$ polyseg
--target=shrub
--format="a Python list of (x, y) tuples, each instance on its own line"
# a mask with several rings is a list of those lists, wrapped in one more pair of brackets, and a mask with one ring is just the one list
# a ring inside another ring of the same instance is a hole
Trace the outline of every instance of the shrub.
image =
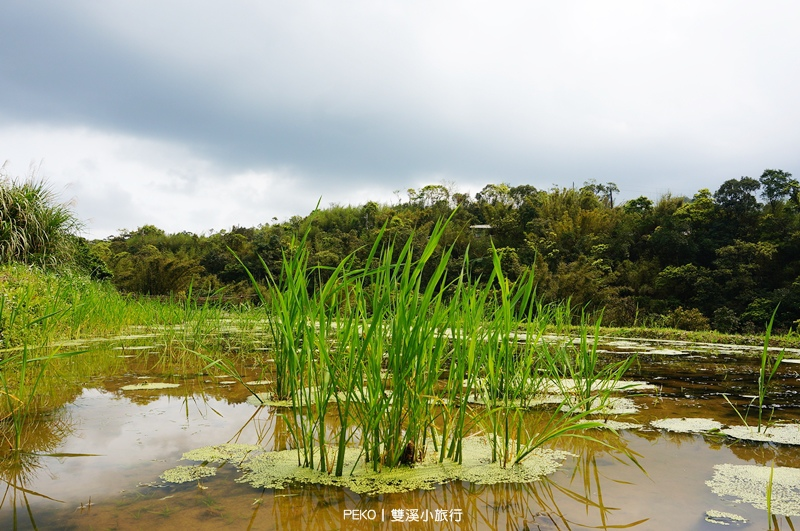
[(0, 262), (5, 263), (16, 262), (44, 266), (57, 266), (72, 260), (74, 241), (73, 234), (80, 228), (80, 224), (67, 205), (58, 202), (55, 193), (42, 181), (32, 177), (23, 182), (8, 178), (0, 167)]
[(715, 309), (713, 316), (713, 326), (715, 330), (724, 333), (733, 333), (737, 332), (740, 326), (740, 319), (734, 311), (726, 306)]
[(710, 328), (709, 323), (709, 319), (702, 314), (697, 308), (684, 309), (679, 306), (667, 317), (667, 325), (673, 328), (690, 331), (707, 330)]

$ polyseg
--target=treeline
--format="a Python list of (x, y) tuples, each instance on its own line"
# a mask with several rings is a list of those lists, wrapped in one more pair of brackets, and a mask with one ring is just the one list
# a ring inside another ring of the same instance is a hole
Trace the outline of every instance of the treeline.
[(453, 216), (442, 245), (454, 245), (454, 265), (468, 251), (471, 276), (485, 278), (491, 266), (490, 245), (501, 250), (504, 270), (512, 281), (529, 267), (536, 271), (539, 295), (549, 302), (570, 299), (573, 305), (596, 311), (604, 307), (603, 323), (620, 326), (640, 325), (698, 329), (713, 328), (726, 333), (760, 331), (780, 302), (778, 323), (783, 329), (794, 326), (800, 310), (800, 185), (787, 171), (767, 170), (757, 179), (746, 177), (726, 181), (715, 192), (703, 188), (691, 198), (666, 195), (654, 201), (644, 196), (617, 205), (614, 195), (619, 191), (615, 184), (590, 182), (579, 188), (538, 189), (529, 185), (489, 184), (472, 197), (439, 184), (408, 190), (408, 200), (396, 204), (332, 205), (305, 217), (295, 217), (286, 222), (255, 227), (237, 227), (203, 236), (186, 232), (170, 234), (150, 225), (90, 245), (90, 258), (98, 277), (108, 276), (121, 291), (154, 295), (203, 290), (207, 293), (223, 288), (225, 301), (249, 301), (254, 293), (242, 264), (263, 278), (264, 266), (277, 276), (283, 252), (290, 252), (295, 237), (309, 231), (310, 260), (314, 265), (333, 266), (353, 251), (362, 260), (382, 227), (403, 242), (410, 233), (423, 240), (439, 218)]

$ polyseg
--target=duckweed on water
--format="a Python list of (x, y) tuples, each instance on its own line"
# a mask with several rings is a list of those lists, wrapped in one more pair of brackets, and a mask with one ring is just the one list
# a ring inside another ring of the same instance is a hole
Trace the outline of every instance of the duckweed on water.
[[(605, 400), (595, 397), (591, 402), (589, 407), (598, 415), (621, 415), (637, 413), (639, 409), (636, 405), (633, 400), (628, 398), (612, 397)], [(565, 404), (560, 409), (564, 412), (568, 412), (572, 409), (573, 405), (569, 404)]]
[(438, 485), (454, 481), (467, 481), (478, 484), (525, 483), (536, 481), (554, 472), (569, 454), (561, 451), (538, 449), (520, 464), (503, 468), (497, 463), (491, 463), (491, 447), (485, 439), (472, 437), (463, 440), (463, 461), (461, 465), (446, 460), (440, 464), (435, 458), (436, 454), (430, 448), (426, 459), (412, 467), (402, 466), (375, 472), (364, 466), (361, 450), (349, 448), (345, 452), (345, 469), (353, 471), (352, 475), (335, 476), (298, 466), (297, 451), (268, 452), (257, 456), (243, 464), (244, 474), (237, 482), (248, 483), (255, 488), (284, 488), (292, 483), (309, 483), (332, 486), (345, 487), (358, 494), (377, 494), (401, 492), (416, 490), (434, 490)]
[[(713, 478), (706, 483), (715, 494), (724, 497), (732, 497), (739, 503), (746, 502), (761, 510), (767, 510), (767, 485), (770, 479), (771, 467), (750, 465), (742, 465), (723, 464), (714, 466), (715, 471)], [(771, 510), (773, 514), (787, 516), (800, 516), (800, 469), (785, 467), (775, 467), (772, 479)]]
[(708, 522), (723, 525), (728, 525), (746, 523), (747, 519), (736, 514), (712, 510), (706, 512), (705, 520)]
[[(599, 380), (592, 383), (592, 390), (597, 391), (601, 390), (622, 392), (643, 391), (653, 391), (657, 389), (656, 385), (644, 381), (628, 380), (618, 380), (614, 381), (606, 380)], [(575, 380), (570, 378), (564, 378), (557, 381), (553, 380), (546, 381), (542, 392), (547, 393), (574, 393), (580, 384), (575, 382)]]
[(245, 401), (246, 403), (256, 407), (266, 406), (286, 408), (292, 408), (292, 400), (280, 400), (276, 399), (274, 393), (270, 392), (260, 392), (253, 395), (248, 396)]
[(723, 429), (721, 432), (730, 437), (738, 439), (760, 442), (767, 442), (791, 445), (800, 445), (800, 424), (778, 424), (780, 425), (771, 426), (760, 432), (754, 427), (742, 426), (736, 426)]
[(160, 477), (163, 480), (170, 483), (184, 483), (191, 482), (216, 475), (216, 468), (199, 465), (193, 466), (181, 466), (175, 467), (164, 472)]
[(253, 454), (262, 452), (262, 448), (256, 445), (228, 443), (219, 445), (205, 447), (192, 450), (183, 454), (182, 460), (197, 461), (201, 461), (211, 463), (222, 463), (227, 462), (240, 463)]
[(723, 425), (719, 422), (712, 419), (704, 418), (669, 418), (652, 421), (651, 425), (656, 428), (668, 431), (682, 433), (696, 433), (712, 431), (721, 429)]
[[(298, 452), (294, 450), (261, 453), (259, 446), (228, 444), (201, 448), (185, 453), (183, 459), (210, 462), (230, 462), (236, 464), (245, 472), (236, 482), (247, 483), (256, 488), (282, 489), (294, 483), (303, 483), (343, 487), (359, 494), (373, 494), (435, 489), (438, 485), (453, 481), (465, 481), (480, 484), (515, 483), (527, 483), (539, 480), (555, 471), (570, 454), (566, 452), (546, 449), (537, 449), (520, 464), (503, 468), (497, 463), (491, 463), (491, 448), (487, 440), (475, 436), (463, 440), (463, 463), (459, 465), (451, 461), (438, 462), (432, 448), (428, 449), (427, 457), (421, 462), (412, 467), (402, 466), (375, 472), (365, 466), (362, 451), (353, 447), (345, 450), (345, 470), (353, 472), (349, 475), (336, 476), (298, 465)], [(196, 474), (205, 474), (214, 468), (201, 467), (177, 467), (164, 473), (161, 478), (174, 483), (191, 481), (199, 478)]]
[(642, 429), (644, 426), (641, 424), (628, 422), (624, 422), (612, 420), (606, 420), (602, 425), (598, 427), (607, 429), (616, 430), (627, 430)]

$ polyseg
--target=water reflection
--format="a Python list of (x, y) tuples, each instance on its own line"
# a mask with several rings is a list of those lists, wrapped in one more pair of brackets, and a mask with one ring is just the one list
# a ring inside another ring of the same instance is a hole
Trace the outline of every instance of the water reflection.
[[(19, 447), (25, 451), (0, 450), (0, 480), (4, 486), (0, 515), (0, 528), (70, 527), (173, 529), (183, 527), (194, 529), (387, 529), (400, 527), (391, 521), (405, 518), (403, 526), (424, 529), (673, 529), (718, 529), (718, 525), (704, 522), (707, 510), (737, 512), (759, 527), (767, 528), (765, 511), (743, 506), (733, 509), (706, 487), (716, 463), (740, 463), (800, 467), (800, 448), (733, 441), (720, 436), (681, 434), (645, 429), (622, 432), (621, 447), (613, 448), (576, 439), (561, 439), (556, 446), (576, 454), (557, 472), (540, 482), (510, 485), (480, 485), (458, 482), (440, 486), (437, 490), (364, 497), (345, 490), (304, 484), (283, 490), (259, 490), (233, 481), (240, 475), (233, 465), (223, 465), (217, 476), (199, 484), (163, 485), (157, 478), (166, 469), (179, 464), (182, 453), (201, 446), (230, 442), (261, 445), (268, 450), (291, 449), (291, 437), (281, 410), (269, 407), (257, 408), (243, 403), (248, 393), (242, 387), (221, 385), (219, 379), (207, 374), (175, 376), (181, 368), (158, 366), (156, 375), (144, 355), (91, 368), (77, 358), (61, 372), (70, 378), (52, 383), (53, 397), (60, 386), (64, 395), (51, 404), (68, 403), (49, 416), (28, 421)], [(653, 358), (640, 366), (641, 379), (661, 378), (664, 388), (660, 396), (635, 398), (643, 409), (631, 420), (646, 425), (653, 419), (671, 417), (710, 417), (728, 424), (741, 422), (717, 392), (735, 387), (737, 393), (746, 394), (754, 387), (754, 364), (735, 356), (725, 356), (717, 366), (711, 356), (696, 360)], [(776, 388), (775, 401), (781, 403), (780, 420), (797, 419), (796, 368), (791, 368)], [(175, 390), (128, 393), (118, 390), (123, 385), (139, 382), (143, 376), (181, 384)], [(0, 423), (0, 439), (6, 449), (12, 437), (8, 423)], [(795, 529), (789, 517), (772, 518), (775, 529)], [(608, 442), (617, 440), (611, 433), (592, 434)], [(261, 379), (260, 368), (252, 367), (248, 378)], [(66, 457), (80, 454), (103, 454), (96, 457)], [(375, 514), (375, 520), (353, 518)]]
[(260, 513), (269, 506), (271, 519), (276, 530), (320, 529), (390, 529), (399, 524), (413, 524), (413, 529), (508, 529), (572, 529), (579, 527), (606, 529), (630, 529), (644, 524), (648, 519), (631, 520), (616, 514), (630, 498), (616, 492), (609, 498), (604, 495), (604, 487), (609, 482), (623, 484), (628, 482), (616, 478), (608, 462), (618, 463), (629, 459), (623, 451), (610, 449), (602, 445), (586, 448), (577, 441), (573, 448), (581, 451), (581, 455), (567, 465), (569, 475), (564, 482), (548, 478), (533, 483), (481, 485), (458, 482), (443, 485), (434, 490), (372, 496), (359, 496), (348, 491), (306, 485), (273, 492), (261, 492), (252, 519), (253, 529), (261, 529)]
[(16, 419), (16, 425), (9, 418), (0, 422), (0, 439), (7, 443), (0, 452), (0, 480), (2, 484), (3, 494), (0, 500), (0, 515), (7, 515), (0, 520), (6, 529), (18, 529), (23, 522), (36, 529), (32, 499), (44, 500), (55, 503), (64, 503), (41, 492), (30, 489), (29, 486), (46, 468), (42, 461), (44, 457), (56, 455), (62, 458), (72, 457), (64, 454), (53, 454), (63, 439), (72, 433), (73, 426), (70, 418), (62, 410), (46, 415), (30, 415)]

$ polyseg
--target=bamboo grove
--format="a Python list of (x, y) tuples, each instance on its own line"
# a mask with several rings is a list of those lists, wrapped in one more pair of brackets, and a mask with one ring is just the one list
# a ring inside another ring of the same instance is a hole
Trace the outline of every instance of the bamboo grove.
[(783, 331), (793, 326), (800, 309), (800, 188), (789, 172), (767, 169), (759, 179), (744, 177), (726, 181), (714, 192), (703, 188), (691, 197), (664, 196), (656, 199), (641, 197), (621, 203), (616, 202), (617, 185), (589, 182), (581, 187), (541, 189), (528, 185), (489, 184), (473, 197), (441, 184), (407, 190), (407, 199), (388, 204), (368, 203), (357, 206), (329, 205), (308, 216), (252, 227), (238, 227), (202, 235), (185, 232), (169, 235), (151, 224), (89, 243), (84, 261), (94, 265), (97, 274), (108, 275), (121, 291), (163, 296), (184, 291), (190, 286), (214, 291), (224, 287), (225, 301), (253, 301), (258, 300), (239, 260), (252, 271), (261, 271), (261, 260), (274, 276), (280, 272), (282, 253), (297, 234), (308, 232), (306, 243), (310, 265), (334, 266), (349, 256), (360, 267), (383, 227), (388, 236), (402, 239), (414, 233), (417, 247), (421, 249), (438, 219), (452, 217), (435, 251), (436, 257), (452, 246), (447, 269), (454, 275), (469, 248), (469, 276), (487, 279), (493, 267), (491, 247), (498, 249), (504, 272), (512, 282), (534, 269), (538, 294), (550, 302), (571, 300), (573, 306), (604, 311), (605, 325), (667, 327), (691, 330), (713, 329), (727, 333), (748, 333), (761, 330), (778, 302), (782, 309), (775, 326)]

